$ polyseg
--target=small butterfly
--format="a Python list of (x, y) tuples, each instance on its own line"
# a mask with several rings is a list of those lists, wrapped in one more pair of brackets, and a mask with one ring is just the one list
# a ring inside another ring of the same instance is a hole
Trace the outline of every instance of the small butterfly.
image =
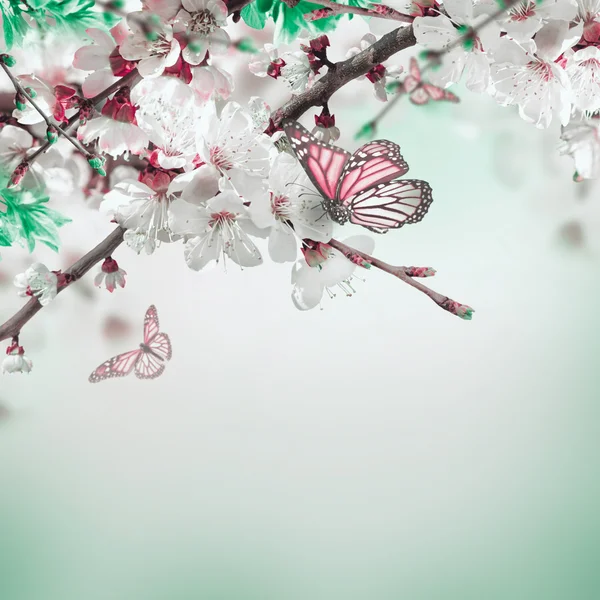
[(396, 178), (408, 173), (408, 165), (402, 156), (398, 144), (385, 140), (377, 140), (363, 145), (352, 155), (341, 148), (321, 142), (297, 122), (288, 120), (282, 124), (293, 150), (310, 179), (323, 197), (322, 204), (332, 220), (340, 224), (350, 221), (377, 233), (385, 233), (390, 229), (417, 222), (423, 218), (432, 202), (432, 190), (427, 182), (420, 180), (401, 180)]
[(409, 95), (409, 99), (413, 104), (422, 105), (427, 104), (430, 100), (435, 101), (447, 101), (457, 103), (461, 100), (454, 94), (444, 89), (422, 81), (421, 71), (415, 58), (410, 58), (409, 73), (403, 82), (404, 91)]
[(165, 362), (172, 358), (172, 347), (168, 334), (159, 332), (159, 322), (156, 307), (152, 304), (146, 312), (144, 320), (144, 340), (137, 349), (116, 356), (106, 361), (94, 370), (88, 378), (92, 384), (112, 377), (123, 377), (129, 374), (135, 369), (135, 376), (141, 379), (153, 379), (160, 376), (165, 368)]

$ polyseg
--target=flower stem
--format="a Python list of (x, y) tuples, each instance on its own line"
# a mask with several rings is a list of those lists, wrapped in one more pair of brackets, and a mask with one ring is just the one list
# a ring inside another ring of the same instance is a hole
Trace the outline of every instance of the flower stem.
[(367, 17), (371, 17), (407, 23), (413, 23), (414, 17), (400, 12), (388, 6), (380, 4), (374, 4), (372, 8), (366, 8), (340, 4), (331, 0), (311, 0), (311, 4), (317, 4), (326, 8), (318, 9), (309, 13), (304, 16), (306, 21), (312, 21), (340, 14), (355, 14)]

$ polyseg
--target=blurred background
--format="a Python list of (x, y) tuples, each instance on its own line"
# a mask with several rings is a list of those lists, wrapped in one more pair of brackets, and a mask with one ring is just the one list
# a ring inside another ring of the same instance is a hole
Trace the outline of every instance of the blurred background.
[[(520, 120), (516, 112), (458, 88), (461, 104), (418, 107), (401, 101), (385, 120), (378, 134), (400, 144), (413, 177), (427, 179), (434, 189), (434, 204), (422, 223), (376, 238), (376, 256), (393, 264), (432, 266), (439, 273), (427, 282), (434, 289), (476, 309), (473, 321), (467, 323), (439, 309), (426, 297), (384, 273), (364, 270), (353, 297), (324, 298), (321, 309), (299, 313), (291, 303), (290, 265), (270, 264), (242, 271), (233, 265), (196, 274), (185, 267), (181, 244), (164, 245), (151, 258), (120, 247), (114, 256), (128, 273), (127, 287), (112, 294), (93, 288), (93, 272), (37, 315), (20, 337), (35, 365), (31, 375), (0, 378), (0, 599), (5, 600), (335, 600), (451, 600), (594, 600), (600, 597), (600, 470), (598, 298), (600, 291), (600, 201), (596, 184), (572, 182), (572, 161), (557, 156), (558, 126), (543, 132)], [(90, 385), (86, 377), (101, 361), (140, 344), (143, 314), (150, 304), (157, 305), (162, 327), (171, 337), (175, 353), (162, 378), (147, 382), (132, 377)], [(55, 206), (74, 220), (62, 229), (63, 249), (58, 256), (42, 249), (34, 255), (53, 269), (65, 268), (113, 229), (107, 219), (78, 200), (57, 197)], [(355, 150), (354, 132), (381, 107), (367, 81), (358, 81), (336, 94), (330, 106), (343, 133), (340, 145)], [(0, 262), (0, 321), (22, 306), (11, 280), (34, 260), (24, 250), (13, 249)], [(238, 99), (260, 94), (276, 109), (289, 95), (282, 83), (255, 79), (245, 68), (243, 55), (234, 70)], [(337, 60), (369, 30), (356, 18), (330, 39)], [(336, 233), (341, 239), (360, 232), (348, 226)], [(396, 64), (407, 64), (411, 51), (399, 56)], [(312, 113), (301, 120), (312, 127)]]

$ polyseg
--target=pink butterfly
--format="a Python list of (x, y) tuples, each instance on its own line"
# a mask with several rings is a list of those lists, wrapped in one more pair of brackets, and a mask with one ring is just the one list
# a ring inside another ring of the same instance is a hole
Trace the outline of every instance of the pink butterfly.
[(406, 93), (409, 94), (409, 98), (411, 102), (417, 105), (422, 105), (427, 104), (430, 100), (437, 101), (447, 101), (457, 103), (461, 100), (454, 94), (444, 89), (422, 81), (421, 71), (415, 58), (410, 58), (409, 73), (402, 84)]
[(139, 348), (116, 356), (106, 361), (96, 368), (88, 378), (92, 384), (112, 377), (123, 377), (129, 374), (135, 369), (135, 376), (141, 379), (153, 379), (160, 376), (165, 368), (165, 361), (170, 360), (172, 356), (172, 348), (170, 340), (167, 334), (159, 332), (159, 321), (156, 308), (153, 304), (146, 312), (144, 322), (144, 342), (140, 344)]
[(323, 207), (332, 219), (341, 225), (349, 221), (378, 233), (385, 233), (390, 229), (417, 222), (423, 218), (432, 202), (432, 192), (428, 183), (421, 180), (402, 180), (396, 179), (408, 172), (408, 165), (403, 158), (398, 145), (386, 140), (378, 140), (365, 144), (352, 155), (341, 148), (321, 142), (296, 121), (284, 121), (283, 127), (292, 147), (308, 176), (323, 197)]

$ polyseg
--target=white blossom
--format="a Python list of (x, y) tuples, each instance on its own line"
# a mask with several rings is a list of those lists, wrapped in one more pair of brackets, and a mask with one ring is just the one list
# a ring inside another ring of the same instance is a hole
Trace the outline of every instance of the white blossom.
[(28, 373), (32, 370), (33, 362), (25, 355), (23, 347), (21, 346), (15, 340), (7, 349), (6, 354), (7, 354), (2, 363), (2, 371), (4, 374), (9, 373), (9, 374), (16, 373)]
[(49, 270), (46, 266), (41, 263), (33, 263), (26, 271), (15, 276), (14, 283), (19, 296), (24, 297), (28, 296), (37, 298), (41, 305), (45, 306), (56, 297), (58, 281), (57, 275)]

